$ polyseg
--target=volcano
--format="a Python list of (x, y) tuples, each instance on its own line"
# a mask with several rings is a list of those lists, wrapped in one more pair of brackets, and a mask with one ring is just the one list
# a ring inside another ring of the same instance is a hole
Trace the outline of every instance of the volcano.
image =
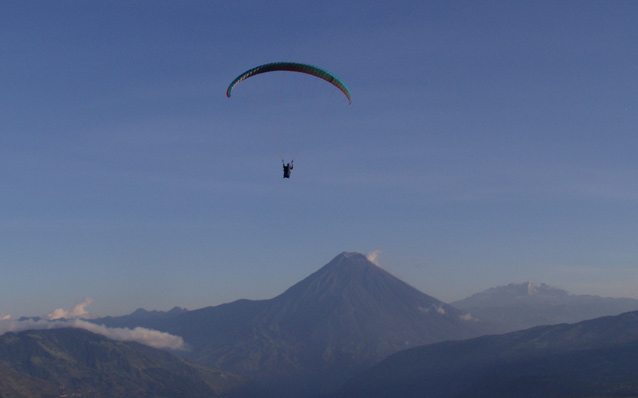
[[(351, 376), (400, 350), (429, 343), (474, 337), (483, 334), (480, 323), (459, 310), (419, 291), (368, 260), (362, 253), (344, 252), (314, 273), (291, 287), (279, 296), (266, 300), (239, 300), (234, 302), (187, 312), (177, 316), (129, 326), (144, 326), (181, 336), (193, 348), (188, 359), (213, 368), (229, 371), (272, 386), (314, 386), (313, 391), (318, 392), (336, 386)], [(308, 390), (295, 390), (297, 394), (308, 394)], [(279, 391), (277, 396), (287, 395)]]

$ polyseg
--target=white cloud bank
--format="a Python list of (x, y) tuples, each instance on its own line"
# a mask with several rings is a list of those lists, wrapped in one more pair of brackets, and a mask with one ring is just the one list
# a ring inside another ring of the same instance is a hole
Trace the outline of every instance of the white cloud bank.
[(10, 319), (0, 321), (0, 335), (10, 332), (19, 332), (28, 330), (66, 328), (70, 327), (83, 329), (106, 337), (118, 341), (132, 341), (158, 349), (187, 350), (182, 337), (159, 331), (138, 327), (133, 329), (125, 328), (109, 328), (105, 326), (92, 323), (81, 319), (61, 320), (57, 320), (51, 321), (42, 319), (38, 320), (11, 320)]
[(74, 307), (69, 311), (60, 308), (47, 315), (47, 319), (31, 319), (13, 320), (10, 315), (4, 316), (0, 318), (0, 335), (10, 332), (19, 332), (28, 330), (66, 328), (70, 327), (83, 329), (106, 337), (118, 341), (131, 341), (159, 349), (186, 350), (186, 346), (182, 337), (173, 335), (155, 330), (139, 327), (133, 329), (125, 328), (110, 328), (105, 326), (92, 323), (82, 319), (87, 317), (88, 313), (85, 308), (93, 302), (93, 298), (85, 298), (75, 303)]

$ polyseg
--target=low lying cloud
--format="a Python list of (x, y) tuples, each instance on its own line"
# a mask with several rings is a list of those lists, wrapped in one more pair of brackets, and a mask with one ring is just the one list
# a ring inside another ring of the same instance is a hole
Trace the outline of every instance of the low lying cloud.
[(131, 341), (159, 349), (183, 350), (187, 349), (182, 337), (155, 330), (139, 327), (133, 329), (125, 328), (111, 328), (81, 319), (89, 316), (85, 308), (93, 302), (93, 298), (85, 298), (75, 303), (74, 307), (69, 311), (60, 308), (47, 315), (45, 319), (38, 318), (14, 320), (8, 315), (0, 317), (0, 335), (10, 332), (19, 332), (29, 330), (54, 329), (61, 328), (79, 328), (119, 341)]
[(111, 339), (121, 341), (133, 341), (155, 348), (177, 350), (185, 350), (185, 344), (182, 337), (173, 335), (155, 330), (139, 327), (133, 329), (125, 328), (109, 328), (105, 326), (91, 323), (83, 320), (78, 319), (70, 321), (74, 327), (81, 328), (97, 334), (99, 334)]
[(186, 350), (186, 346), (182, 337), (173, 335), (155, 330), (138, 327), (133, 329), (125, 328), (110, 328), (79, 319), (63, 320), (53, 320), (37, 319), (15, 320), (7, 319), (5, 320), (0, 320), (0, 335), (10, 332), (19, 332), (29, 330), (35, 330), (65, 328), (80, 328), (106, 337), (118, 341), (131, 341), (159, 349)]

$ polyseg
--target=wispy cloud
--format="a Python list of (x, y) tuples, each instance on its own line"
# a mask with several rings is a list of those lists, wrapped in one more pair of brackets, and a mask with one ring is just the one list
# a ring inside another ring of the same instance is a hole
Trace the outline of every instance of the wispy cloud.
[(459, 316), (460, 319), (466, 321), (473, 321), (475, 320), (470, 313), (465, 313)]
[(93, 301), (93, 299), (88, 297), (80, 300), (76, 302), (73, 308), (69, 311), (60, 308), (47, 315), (47, 319), (51, 320), (66, 319), (87, 318), (89, 314), (86, 310), (86, 307), (90, 305)]
[(186, 350), (186, 346), (182, 337), (151, 329), (137, 327), (133, 329), (125, 328), (109, 328), (105, 326), (91, 323), (80, 319), (70, 321), (72, 326), (90, 331), (94, 333), (99, 334), (111, 339), (121, 341), (133, 341), (155, 348), (161, 349), (182, 350)]
[(368, 253), (365, 255), (368, 260), (369, 261), (376, 265), (380, 267), (380, 265), (378, 262), (378, 258), (382, 251), (382, 249), (378, 249)]

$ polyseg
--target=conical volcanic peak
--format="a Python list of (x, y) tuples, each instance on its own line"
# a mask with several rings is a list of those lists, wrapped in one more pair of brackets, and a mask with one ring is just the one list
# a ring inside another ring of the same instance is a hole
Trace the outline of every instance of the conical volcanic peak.
[(433, 297), (423, 293), (370, 262), (364, 254), (344, 252), (317, 271), (293, 286), (273, 300), (266, 317), (268, 324), (281, 330), (289, 327), (290, 333), (299, 336), (315, 336), (320, 340), (325, 336), (342, 336), (344, 340), (392, 346), (387, 351), (395, 350), (406, 345), (423, 344), (448, 338), (461, 338), (476, 335), (475, 325), (465, 314)]
[(343, 252), (337, 256), (327, 264), (318, 270), (315, 274), (318, 274), (324, 272), (364, 272), (370, 268), (377, 269), (375, 268), (380, 268), (369, 260), (365, 255), (357, 252)]
[(279, 298), (288, 297), (300, 302), (310, 298), (314, 300), (327, 295), (344, 295), (358, 289), (368, 290), (385, 285), (395, 283), (403, 286), (408, 290), (414, 289), (368, 260), (365, 255), (355, 252), (343, 252), (317, 271), (284, 292)]

